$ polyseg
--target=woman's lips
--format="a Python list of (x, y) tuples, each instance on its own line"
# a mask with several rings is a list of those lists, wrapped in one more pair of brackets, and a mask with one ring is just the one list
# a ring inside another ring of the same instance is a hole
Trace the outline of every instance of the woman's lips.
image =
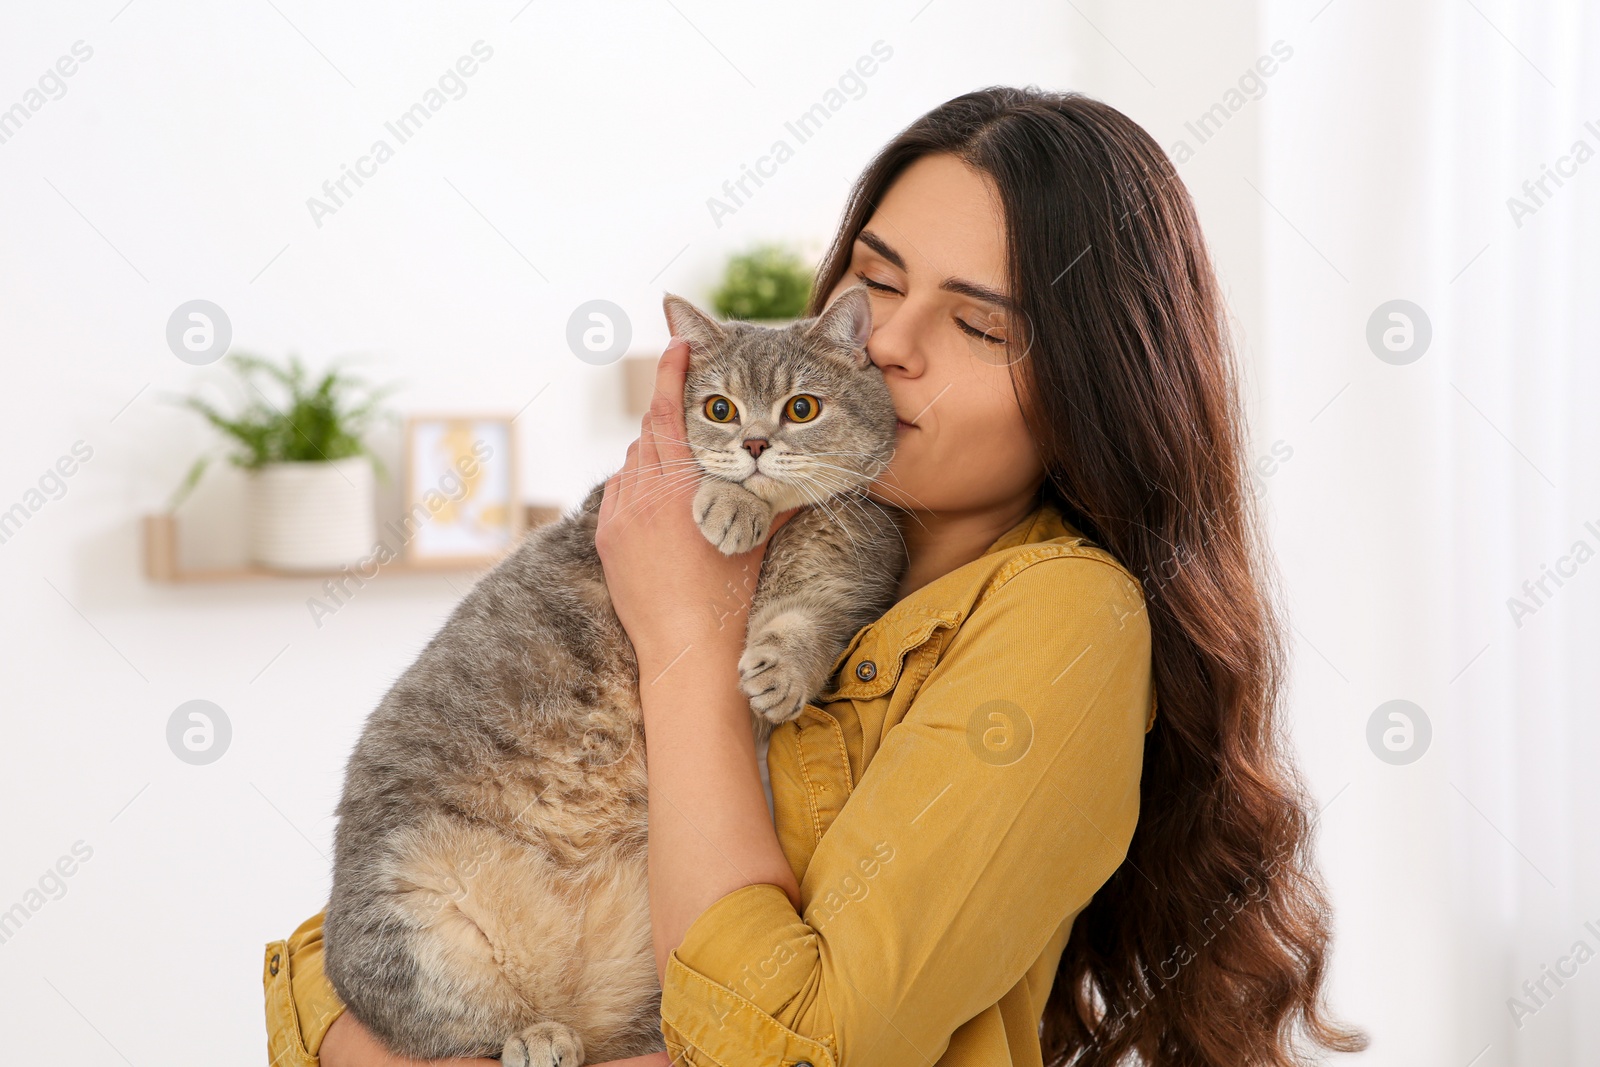
[(913, 425), (897, 419), (897, 433), (903, 431), (917, 428)]

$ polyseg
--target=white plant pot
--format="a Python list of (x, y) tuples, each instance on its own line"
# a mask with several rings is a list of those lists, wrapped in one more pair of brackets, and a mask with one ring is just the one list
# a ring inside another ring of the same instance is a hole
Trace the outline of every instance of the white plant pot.
[(353, 457), (330, 462), (292, 462), (268, 464), (250, 474), (249, 503), (249, 538), (251, 561), (274, 570), (315, 571), (335, 569), (370, 555), (376, 539), (373, 466), (366, 457)]

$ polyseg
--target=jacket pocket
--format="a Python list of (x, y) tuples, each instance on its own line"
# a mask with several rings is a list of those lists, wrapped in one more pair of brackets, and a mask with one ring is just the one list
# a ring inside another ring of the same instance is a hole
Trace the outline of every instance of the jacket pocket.
[(829, 687), (818, 696), (816, 702), (824, 704), (840, 699), (871, 699), (882, 695), (895, 687), (902, 668), (909, 656), (928, 645), (938, 632), (953, 630), (961, 621), (961, 612), (952, 609), (936, 610), (925, 608), (887, 616), (859, 631), (836, 661)]

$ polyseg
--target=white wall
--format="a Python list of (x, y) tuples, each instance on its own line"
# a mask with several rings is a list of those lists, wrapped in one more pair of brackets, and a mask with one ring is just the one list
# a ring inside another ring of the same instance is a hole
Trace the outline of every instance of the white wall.
[[(1268, 4), (1265, 34), (1295, 40), (1304, 75), (1267, 102), (1261, 188), (1273, 204), (1265, 230), (1265, 335), (1278, 375), (1267, 406), (1296, 453), (1272, 487), (1277, 539), (1299, 622), (1296, 711), (1300, 746), (1324, 804), (1322, 853), (1339, 912), (1336, 1000), (1374, 1032), (1373, 1062), (1487, 1066), (1592, 1064), (1600, 1054), (1600, 978), (1591, 966), (1573, 970), (1576, 943), (1600, 949), (1594, 708), (1600, 589), (1584, 569), (1545, 591), (1534, 618), (1515, 616), (1508, 604), (1580, 540), (1600, 544), (1584, 524), (1600, 519), (1595, 349), (1600, 185), (1569, 159), (1577, 140), (1600, 150), (1600, 88), (1591, 63), (1600, 45), (1600, 15), (1591, 4), (1359, 3)], [(1432, 724), (1432, 744), (1417, 762), (1395, 767), (1374, 758), (1363, 735), (1368, 715), (1391, 698), (1413, 701)], [(1375, 357), (1363, 336), (1373, 311), (1396, 297), (1418, 303), (1432, 322), (1432, 344), (1415, 362), (1394, 366)], [(1514, 213), (1510, 201), (1565, 155), (1568, 180), (1535, 194), (1536, 215)], [(1530, 997), (1522, 986), (1566, 955), (1567, 976)]]

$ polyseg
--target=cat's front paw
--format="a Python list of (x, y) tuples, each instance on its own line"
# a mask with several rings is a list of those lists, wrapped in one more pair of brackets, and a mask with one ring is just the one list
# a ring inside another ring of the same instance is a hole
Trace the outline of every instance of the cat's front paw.
[(693, 502), (693, 516), (707, 540), (727, 556), (747, 552), (763, 542), (770, 528), (773, 516), (771, 505), (742, 487), (720, 479), (707, 477), (702, 480)]
[(747, 646), (738, 664), (742, 689), (749, 699), (753, 712), (774, 725), (796, 718), (807, 702), (821, 689), (825, 667), (818, 662), (814, 652), (817, 640), (810, 627), (790, 616), (786, 625), (774, 625), (763, 629)]
[(565, 1025), (554, 1022), (544, 1022), (533, 1025), (507, 1041), (501, 1056), (502, 1067), (579, 1067), (583, 1062), (583, 1044), (577, 1033)]

